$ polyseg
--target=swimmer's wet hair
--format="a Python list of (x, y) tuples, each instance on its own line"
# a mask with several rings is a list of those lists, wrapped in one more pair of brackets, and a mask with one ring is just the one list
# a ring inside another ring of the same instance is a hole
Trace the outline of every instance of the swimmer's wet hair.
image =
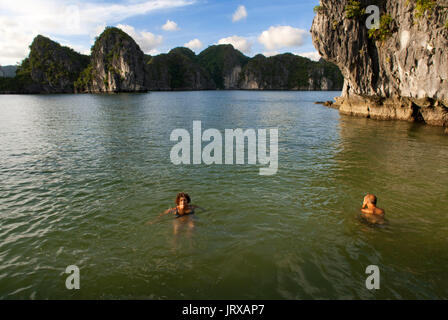
[(175, 202), (178, 206), (181, 198), (185, 198), (186, 199), (188, 204), (192, 201), (191, 200), (190, 196), (186, 193), (184, 193), (182, 192), (177, 194)]
[(377, 197), (375, 195), (371, 194), (367, 194), (366, 197), (370, 203), (373, 203), (371, 204), (376, 205), (377, 203)]

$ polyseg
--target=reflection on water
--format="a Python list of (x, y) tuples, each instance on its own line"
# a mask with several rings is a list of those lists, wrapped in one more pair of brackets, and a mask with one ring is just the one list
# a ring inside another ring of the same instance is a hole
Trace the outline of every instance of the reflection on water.
[(195, 229), (196, 223), (195, 224), (196, 217), (193, 215), (188, 215), (186, 216), (181, 216), (174, 218), (173, 223), (173, 231), (174, 235), (178, 235), (181, 232), (185, 230), (187, 231), (187, 235), (190, 236)]
[(381, 227), (383, 228), (387, 226), (388, 222), (388, 221), (385, 217), (373, 215), (366, 215), (361, 213), (361, 214), (358, 215), (359, 221), (370, 227), (374, 228), (377, 227)]
[[(448, 235), (448, 142), (441, 129), (403, 122), (384, 122), (340, 116), (337, 111), (313, 104), (338, 96), (338, 92), (258, 92), (219, 91), (110, 95), (2, 96), (0, 102), (0, 213), (0, 299), (64, 298), (220, 299), (340, 299), (448, 298), (448, 284), (446, 240)], [(172, 130), (182, 128), (191, 132), (193, 120), (202, 121), (203, 129), (279, 128), (279, 170), (276, 176), (264, 177), (258, 175), (259, 166), (241, 165), (223, 166), (173, 166), (168, 155), (173, 145), (169, 138)], [(188, 192), (206, 210), (184, 220), (165, 217), (152, 226), (144, 224), (172, 206), (179, 191)], [(368, 193), (377, 194), (379, 206), (386, 209), (386, 223), (382, 225), (367, 223), (359, 217), (363, 198)], [(81, 291), (65, 290), (65, 268), (73, 263), (81, 268)], [(371, 292), (365, 288), (366, 267), (373, 264), (381, 268), (381, 290)]]

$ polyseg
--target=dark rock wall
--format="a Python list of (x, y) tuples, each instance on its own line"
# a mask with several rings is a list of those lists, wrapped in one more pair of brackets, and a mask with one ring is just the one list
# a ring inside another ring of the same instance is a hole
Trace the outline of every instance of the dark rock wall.
[(311, 31), (314, 45), (322, 56), (339, 67), (345, 80), (342, 97), (337, 100), (341, 111), (344, 113), (382, 119), (397, 119), (413, 121), (417, 120), (436, 125), (448, 125), (448, 24), (448, 0), (434, 1), (430, 9), (422, 11), (417, 5), (415, 0), (408, 0), (358, 1), (363, 8), (376, 3), (381, 9), (382, 17), (388, 16), (391, 20), (379, 29), (385, 36), (381, 38), (371, 37), (365, 23), (368, 15), (361, 15), (348, 19), (346, 10), (349, 0), (321, 0), (320, 8), (313, 22)]

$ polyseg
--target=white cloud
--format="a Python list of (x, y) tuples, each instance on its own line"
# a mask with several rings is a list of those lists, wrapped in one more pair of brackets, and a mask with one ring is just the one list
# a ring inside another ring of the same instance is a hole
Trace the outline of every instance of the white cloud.
[[(114, 25), (130, 17), (149, 13), (158, 10), (185, 6), (193, 3), (197, 0), (155, 0), (147, 1), (123, 0), (121, 4), (107, 1), (97, 2), (92, 0), (74, 5), (60, 0), (22, 0), (18, 1), (0, 0), (0, 64), (12, 64), (25, 58), (29, 51), (28, 47), (35, 36), (41, 34), (51, 37), (59, 35), (63, 36), (86, 35), (92, 38), (98, 34), (97, 30), (100, 25), (102, 31), (106, 25)], [(150, 38), (150, 35), (142, 35), (143, 38)]]
[[(293, 52), (293, 54), (304, 57), (308, 58), (314, 61), (319, 61), (321, 57), (317, 51), (311, 51), (313, 52), (309, 52), (299, 53)], [(279, 51), (266, 51), (268, 52), (263, 52), (263, 55), (267, 57), (269, 57), (281, 54)]]
[(93, 28), (92, 29), (89, 33), (90, 46), (94, 45), (94, 43), (96, 39), (97, 36), (98, 38), (103, 31), (104, 31), (107, 26), (104, 22), (103, 24), (98, 25)]
[(148, 52), (145, 52), (148, 54), (152, 56), (159, 55), (161, 52), (160, 51), (156, 49), (153, 49)]
[(277, 51), (270, 51), (266, 52), (263, 52), (263, 55), (267, 57), (275, 56), (276, 55), (281, 54)]
[(319, 61), (321, 57), (317, 51), (311, 51), (313, 52), (298, 53), (294, 53), (297, 55), (308, 58), (314, 61)]
[(86, 55), (90, 55), (91, 51), (91, 46), (89, 46), (87, 47), (81, 44), (71, 43), (68, 40), (64, 39), (57, 38), (53, 38), (52, 40), (58, 42), (61, 46), (65, 46), (69, 47), (82, 54)]
[(229, 44), (233, 45), (234, 48), (241, 51), (246, 54), (250, 54), (250, 53), (252, 49), (252, 42), (251, 42), (247, 39), (246, 38), (234, 35), (234, 36), (229, 37), (220, 39), (217, 44)]
[(237, 9), (233, 15), (232, 20), (233, 22), (237, 22), (238, 21), (246, 18), (248, 14), (247, 13), (245, 6), (241, 5), (240, 5)]
[(0, 16), (0, 64), (5, 65), (13, 65), (25, 58), (28, 54), (29, 50), (28, 46), (30, 45), (33, 39), (37, 34), (34, 30), (28, 33), (22, 32), (25, 27), (20, 23), (14, 19), (2, 16)]
[(104, 31), (107, 26), (105, 23), (104, 24), (98, 25), (93, 28), (91, 32), (89, 32), (90, 38), (91, 36), (92, 43), (92, 45), (94, 41), (96, 37), (97, 37)]
[(265, 46), (265, 48), (271, 51), (282, 48), (289, 47), (299, 47), (303, 45), (305, 38), (308, 34), (305, 30), (291, 27), (292, 26), (272, 26), (267, 30), (262, 32), (262, 34), (258, 37), (258, 41)]
[(162, 27), (163, 30), (168, 31), (176, 31), (180, 30), (180, 29), (175, 21), (167, 20), (167, 21)]
[(202, 48), (203, 48), (203, 43), (198, 39), (194, 39), (184, 44), (184, 46), (194, 51), (198, 50)]
[(118, 24), (116, 28), (119, 28), (125, 32), (133, 38), (139, 45), (143, 52), (153, 54), (155, 49), (163, 42), (163, 37), (159, 35), (155, 35), (150, 32), (144, 31), (136, 31), (134, 27), (127, 25)]

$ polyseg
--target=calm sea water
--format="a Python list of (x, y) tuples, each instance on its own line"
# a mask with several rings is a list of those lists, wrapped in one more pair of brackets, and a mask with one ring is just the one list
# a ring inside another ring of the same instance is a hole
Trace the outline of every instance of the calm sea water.
[[(314, 105), (313, 101), (333, 99), (339, 92), (231, 92), (219, 91), (109, 95), (76, 95), (0, 96), (0, 299), (397, 299), (448, 299), (448, 139), (440, 128), (402, 122), (385, 122), (340, 116), (336, 110)], [(172, 129), (183, 128), (191, 132), (193, 120), (201, 120), (203, 129), (279, 128), (279, 172), (271, 177), (258, 176), (259, 166), (243, 165), (223, 166), (174, 166), (169, 157), (173, 143), (169, 139)], [(182, 225), (177, 235), (173, 231), (174, 217), (166, 217), (150, 227), (144, 224), (172, 205), (179, 191), (189, 192), (194, 202), (207, 210), (196, 214), (195, 229)], [(359, 218), (359, 208), (367, 191), (379, 196), (379, 206), (386, 209), (388, 223), (382, 227), (366, 225)], [(366, 269), (370, 264), (379, 266), (381, 273), (381, 290), (370, 291), (365, 288)], [(80, 290), (67, 291), (65, 267), (76, 264), (81, 271)]]

